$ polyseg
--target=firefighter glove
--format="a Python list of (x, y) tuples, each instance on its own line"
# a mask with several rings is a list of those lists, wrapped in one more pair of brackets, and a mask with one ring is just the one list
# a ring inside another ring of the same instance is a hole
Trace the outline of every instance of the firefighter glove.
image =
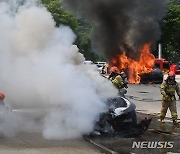
[(127, 90), (128, 86), (127, 83), (126, 85), (125, 83), (124, 86)]
[(165, 99), (169, 99), (169, 97), (166, 93), (164, 96)]

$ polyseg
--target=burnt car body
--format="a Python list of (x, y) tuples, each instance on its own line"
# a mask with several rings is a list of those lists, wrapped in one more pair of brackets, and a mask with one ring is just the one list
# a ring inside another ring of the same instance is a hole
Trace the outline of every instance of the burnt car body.
[(94, 128), (94, 132), (90, 135), (108, 136), (112, 136), (129, 137), (135, 137), (139, 136), (145, 132), (148, 128), (150, 124), (151, 120), (151, 119), (146, 118), (142, 120), (138, 125), (137, 120), (137, 118), (135, 109), (136, 107), (131, 101), (126, 98), (122, 96), (118, 96), (114, 97), (107, 99), (106, 103), (108, 110), (100, 115), (99, 122), (98, 120)]
[(153, 68), (153, 71), (149, 73), (143, 74), (139, 77), (141, 77), (140, 83), (143, 84), (153, 83), (157, 84), (161, 84), (163, 81), (164, 75), (162, 71), (158, 68)]

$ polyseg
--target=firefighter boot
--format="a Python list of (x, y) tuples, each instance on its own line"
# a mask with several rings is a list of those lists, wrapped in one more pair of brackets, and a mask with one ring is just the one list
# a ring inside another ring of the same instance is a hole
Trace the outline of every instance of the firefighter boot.
[(178, 124), (177, 120), (173, 120), (173, 124), (175, 125), (179, 125)]
[(163, 125), (165, 123), (164, 119), (161, 118), (160, 120)]

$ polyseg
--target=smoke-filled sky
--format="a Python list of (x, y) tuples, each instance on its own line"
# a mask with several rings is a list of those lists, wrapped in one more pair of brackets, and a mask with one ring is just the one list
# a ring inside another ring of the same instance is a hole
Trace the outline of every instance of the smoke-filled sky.
[(9, 136), (21, 131), (41, 132), (45, 138), (52, 139), (63, 139), (79, 137), (85, 133), (92, 131), (95, 121), (97, 120), (100, 113), (105, 110), (105, 106), (103, 102), (105, 98), (115, 95), (117, 91), (110, 82), (100, 76), (97, 70), (96, 66), (88, 66), (83, 64), (84, 59), (83, 55), (78, 52), (78, 48), (72, 44), (74, 43), (76, 37), (70, 28), (63, 25), (57, 28), (50, 13), (37, 1), (33, 0), (0, 0), (0, 85), (0, 91), (6, 94), (5, 103), (10, 105), (13, 110), (13, 112), (4, 111), (0, 117), (0, 134)]
[(94, 25), (94, 27), (91, 38), (92, 38), (92, 42), (93, 50), (100, 55), (104, 57), (109, 61), (117, 55), (123, 53), (121, 52), (126, 52), (128, 56), (134, 59), (137, 59), (139, 55), (139, 49), (146, 43), (155, 43), (160, 37), (160, 31), (159, 24), (160, 20), (164, 17), (166, 10), (166, 5), (165, 0), (63, 0), (65, 4), (70, 10), (74, 12), (78, 15), (86, 18), (90, 20)]

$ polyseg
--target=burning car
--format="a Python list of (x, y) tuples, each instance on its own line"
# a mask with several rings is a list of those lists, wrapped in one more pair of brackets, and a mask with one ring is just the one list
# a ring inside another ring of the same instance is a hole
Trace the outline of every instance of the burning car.
[(117, 97), (108, 98), (106, 102), (105, 102), (107, 106), (108, 110), (100, 115), (99, 122), (98, 120), (94, 128), (94, 132), (90, 135), (106, 135), (115, 136), (115, 135), (123, 137), (135, 137), (139, 136), (145, 132), (148, 128), (150, 124), (151, 120), (151, 119), (146, 118), (143, 120), (138, 124), (137, 123), (137, 118), (135, 109), (136, 107), (131, 101), (124, 97), (120, 96), (115, 96)]
[(153, 71), (149, 73), (141, 74), (140, 76), (141, 78), (140, 83), (145, 84), (151, 83), (160, 84), (163, 82), (164, 75), (162, 71), (158, 68), (153, 68)]

